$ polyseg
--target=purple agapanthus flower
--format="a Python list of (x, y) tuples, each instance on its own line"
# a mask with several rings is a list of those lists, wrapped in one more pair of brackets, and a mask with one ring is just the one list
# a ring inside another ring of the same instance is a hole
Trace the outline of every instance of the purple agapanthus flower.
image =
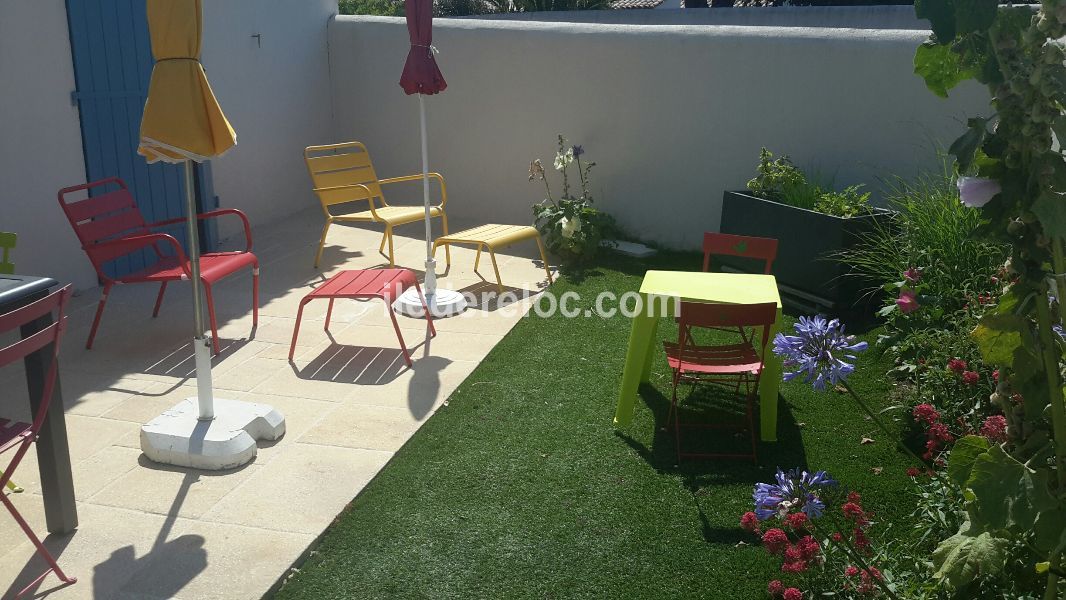
[(574, 157), (578, 157), (584, 154), (583, 146), (579, 145), (573, 145), (572, 148), (573, 155)]
[(785, 367), (784, 380), (789, 381), (803, 374), (807, 375), (803, 381), (811, 384), (815, 390), (822, 391), (829, 385), (835, 385), (845, 380), (854, 370), (854, 364), (847, 362), (856, 360), (856, 353), (866, 350), (869, 344), (862, 341), (856, 342), (854, 336), (847, 336), (838, 319), (828, 320), (823, 316), (801, 317), (794, 327), (796, 335), (785, 335), (778, 332), (773, 341), (773, 352), (783, 358)]
[(765, 520), (775, 516), (783, 517), (791, 512), (801, 511), (812, 519), (822, 516), (825, 506), (819, 495), (820, 489), (838, 485), (824, 470), (811, 473), (794, 469), (787, 472), (778, 469), (775, 478), (775, 483), (757, 483), (754, 489), (753, 496), (756, 517), (760, 520)]

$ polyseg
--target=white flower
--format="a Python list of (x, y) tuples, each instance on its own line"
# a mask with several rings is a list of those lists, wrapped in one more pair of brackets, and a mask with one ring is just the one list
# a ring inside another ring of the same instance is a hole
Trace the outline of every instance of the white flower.
[(574, 159), (573, 149), (569, 148), (565, 153), (561, 152), (557, 153), (554, 163), (555, 169), (560, 171), (564, 169), (572, 163)]
[(994, 197), (1002, 191), (1000, 184), (996, 181), (991, 179), (976, 177), (959, 177), (957, 184), (962, 204), (971, 208), (980, 208), (987, 204)]
[(570, 239), (577, 233), (581, 231), (581, 221), (579, 216), (569, 220), (567, 217), (563, 217), (560, 222), (561, 224), (561, 232), (564, 237)]

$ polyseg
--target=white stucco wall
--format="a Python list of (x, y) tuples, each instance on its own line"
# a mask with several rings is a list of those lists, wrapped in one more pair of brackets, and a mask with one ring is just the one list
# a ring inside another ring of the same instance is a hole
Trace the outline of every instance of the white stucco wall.
[[(237, 133), (238, 145), (222, 157), (212, 162), (214, 188), (222, 206), (238, 208), (246, 212), (253, 225), (277, 220), (293, 212), (317, 204), (302, 159), (303, 147), (332, 139), (330, 88), (326, 30), (329, 19), (337, 13), (337, 0), (227, 0), (223, 2), (205, 2), (202, 61), (219, 102)], [(219, 221), (222, 236), (233, 233), (240, 224), (226, 218)]]
[(0, 5), (0, 161), (0, 230), (19, 233), (14, 259), (18, 273), (47, 275), (82, 288), (95, 285), (95, 275), (58, 205), (56, 195), (58, 188), (84, 181), (85, 175), (78, 111), (71, 103), (70, 92), (75, 89), (64, 0), (4, 0)]
[[(951, 142), (967, 115), (987, 113), (987, 94), (977, 84), (966, 84), (945, 101), (932, 95), (912, 72), (912, 52), (928, 34), (913, 30), (552, 23), (499, 20), (437, 19), (433, 38), (449, 89), (428, 99), (431, 168), (444, 174), (449, 185), (449, 214), (496, 222), (529, 223), (530, 205), (542, 199), (542, 187), (526, 180), (529, 160), (540, 157), (550, 166), (557, 132), (586, 147), (587, 157), (599, 164), (594, 173), (596, 197), (625, 226), (645, 238), (678, 247), (696, 247), (703, 231), (718, 228), (722, 190), (741, 188), (753, 174), (760, 146), (791, 155), (798, 164), (835, 176), (838, 185), (865, 182), (876, 189), (878, 176), (914, 174), (919, 167), (935, 168), (933, 140)], [(330, 24), (330, 49), (336, 138), (365, 141), (373, 153), (381, 176), (419, 171), (418, 98), (405, 96), (397, 83), (409, 43), (402, 18), (341, 16)]]

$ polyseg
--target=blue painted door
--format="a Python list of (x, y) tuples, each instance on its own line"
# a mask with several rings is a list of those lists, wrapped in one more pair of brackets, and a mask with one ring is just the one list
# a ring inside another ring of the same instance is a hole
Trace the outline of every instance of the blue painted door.
[[(136, 151), (139, 138), (139, 129), (153, 64), (146, 15), (146, 0), (66, 0), (76, 86), (71, 99), (79, 108), (86, 171), (89, 182), (117, 175), (126, 182), (146, 220), (152, 222), (183, 216), (185, 212), (184, 165), (148, 164)], [(108, 269), (114, 277), (149, 267), (157, 259), (155, 253), (144, 251), (115, 260)], [(208, 170), (200, 167), (197, 173), (198, 212), (215, 206)], [(214, 230), (200, 227), (201, 249), (208, 250), (214, 246)], [(184, 225), (163, 230), (175, 236), (182, 245), (186, 244)]]

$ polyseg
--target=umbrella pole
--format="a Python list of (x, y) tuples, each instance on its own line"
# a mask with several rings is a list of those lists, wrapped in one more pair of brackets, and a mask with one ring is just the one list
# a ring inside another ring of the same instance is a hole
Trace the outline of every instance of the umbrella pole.
[(192, 160), (185, 160), (185, 181), (187, 228), (187, 253), (190, 265), (195, 331), (193, 343), (198, 395), (199, 420), (205, 421), (214, 419), (213, 392), (211, 372), (211, 350), (210, 341), (202, 334), (205, 330), (201, 287), (202, 283), (200, 273), (200, 249), (198, 235), (198, 212), (196, 204), (194, 165)]
[(428, 148), (426, 120), (423, 94), (419, 94), (421, 146), (424, 206), (425, 214), (425, 225), (426, 259), (425, 292), (428, 301), (432, 306), (433, 300), (428, 299), (436, 294), (435, 261), (432, 256), (432, 236), (428, 164)]

